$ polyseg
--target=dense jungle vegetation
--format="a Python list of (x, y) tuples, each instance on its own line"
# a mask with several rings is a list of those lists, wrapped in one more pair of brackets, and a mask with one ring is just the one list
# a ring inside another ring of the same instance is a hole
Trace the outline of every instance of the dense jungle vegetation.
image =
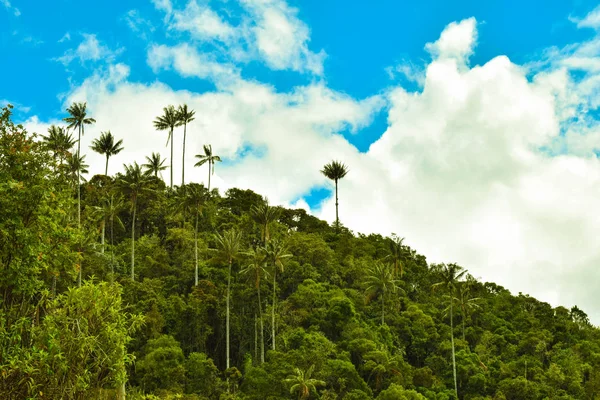
[[(29, 133), (11, 121), (11, 107), (3, 108), (0, 121), (0, 398), (5, 399), (299, 399), (380, 400), (403, 399), (600, 399), (600, 332), (579, 308), (553, 307), (524, 294), (515, 295), (493, 283), (478, 282), (457, 264), (428, 264), (425, 257), (406, 245), (398, 235), (354, 234), (338, 222), (331, 225), (302, 211), (269, 206), (264, 198), (249, 190), (232, 189), (223, 194), (210, 189), (209, 179), (219, 158), (208, 144), (198, 157), (198, 166), (208, 170), (207, 182), (173, 186), (172, 173), (168, 186), (160, 176), (165, 161), (156, 153), (147, 157), (146, 165), (128, 164), (117, 176), (96, 175), (85, 181), (86, 166), (78, 142), (86, 126), (95, 122), (84, 104), (74, 103), (65, 115), (66, 128), (53, 126), (43, 136)], [(195, 112), (184, 107), (167, 107), (154, 123), (157, 129), (166, 131), (171, 144), (191, 127)], [(91, 150), (106, 155), (106, 163), (126, 145), (107, 131), (95, 140)], [(336, 160), (320, 170), (337, 184), (349, 170)]]

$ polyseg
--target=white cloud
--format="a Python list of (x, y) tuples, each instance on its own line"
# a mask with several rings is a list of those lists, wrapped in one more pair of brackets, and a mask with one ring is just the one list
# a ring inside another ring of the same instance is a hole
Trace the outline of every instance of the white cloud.
[(440, 37), (436, 42), (426, 44), (425, 49), (435, 58), (441, 59), (452, 58), (462, 63), (466, 63), (469, 57), (472, 53), (477, 40), (476, 19), (473, 17), (457, 22), (452, 22), (445, 28)]
[(63, 43), (61, 42), (69, 41), (71, 40), (71, 36), (69, 32), (66, 32), (58, 41), (58, 43)]
[(150, 21), (146, 19), (141, 16), (139, 10), (133, 9), (127, 12), (124, 17), (123, 17), (129, 28), (140, 37), (145, 40), (147, 40), (149, 33), (155, 32), (155, 28)]
[(173, 16), (173, 21), (170, 27), (177, 30), (190, 32), (193, 38), (200, 40), (208, 40), (217, 39), (223, 42), (228, 42), (237, 34), (234, 27), (226, 22), (213, 10), (204, 3), (201, 7), (195, 0), (191, 0), (184, 10), (176, 11)]
[(163, 11), (163, 12), (167, 13), (167, 15), (171, 13), (173, 9), (172, 4), (170, 0), (152, 0), (152, 2), (157, 10)]
[(21, 14), (20, 10), (17, 8), (11, 5), (10, 1), (8, 0), (0, 0), (0, 4), (4, 6), (5, 7), (7, 11), (12, 12), (14, 16), (19, 17)]
[(575, 18), (570, 18), (572, 22), (576, 22), (579, 28), (591, 28), (596, 29), (600, 28), (600, 6), (598, 6), (588, 13), (585, 17), (581, 19)]
[(70, 49), (66, 51), (64, 55), (54, 59), (60, 62), (66, 66), (76, 59), (78, 59), (83, 63), (89, 61), (98, 61), (102, 60), (108, 62), (112, 62), (116, 56), (124, 50), (123, 48), (113, 51), (99, 41), (95, 34), (82, 34), (83, 39), (76, 49)]

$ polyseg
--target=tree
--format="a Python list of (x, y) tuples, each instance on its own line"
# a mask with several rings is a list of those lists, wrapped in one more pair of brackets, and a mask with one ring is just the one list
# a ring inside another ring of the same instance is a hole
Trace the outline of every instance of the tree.
[(275, 221), (279, 219), (280, 212), (279, 208), (269, 206), (268, 203), (252, 207), (250, 211), (253, 219), (261, 226), (263, 243), (265, 244), (269, 241), (270, 237), (270, 233), (269, 228), (270, 224)]
[(199, 264), (198, 253), (198, 228), (199, 216), (202, 210), (206, 197), (206, 191), (203, 185), (193, 183), (188, 185), (183, 197), (182, 206), (186, 209), (193, 211), (195, 220), (194, 227), (194, 235), (195, 267), (195, 286), (198, 286), (198, 268)]
[(458, 305), (461, 310), (462, 318), (462, 339), (465, 340), (465, 321), (470, 311), (480, 308), (478, 303), (481, 299), (478, 297), (471, 297), (470, 290), (471, 292), (471, 285), (469, 280), (465, 282), (461, 282), (458, 288), (458, 296), (453, 298)]
[(154, 121), (154, 127), (158, 130), (169, 130), (168, 136), (166, 144), (167, 146), (171, 141), (170, 180), (170, 187), (173, 188), (173, 132), (175, 127), (180, 126), (181, 122), (178, 113), (172, 104), (168, 106), (163, 108), (163, 115), (157, 117)]
[(455, 395), (458, 399), (455, 351), (454, 341), (453, 314), (453, 300), (459, 280), (468, 272), (456, 264), (451, 264), (447, 265), (442, 265), (441, 268), (440, 273), (442, 280), (432, 286), (434, 289), (439, 288), (444, 288), (450, 292), (450, 314), (451, 336), (452, 359), (453, 365), (453, 371)]
[(90, 148), (94, 151), (100, 154), (104, 154), (106, 156), (105, 173), (106, 177), (108, 174), (108, 163), (111, 156), (119, 154), (123, 149), (123, 145), (122, 147), (123, 140), (121, 139), (116, 142), (114, 137), (109, 130), (106, 132), (102, 132), (100, 138), (94, 139)]
[(277, 270), (284, 271), (284, 261), (293, 256), (287, 253), (287, 248), (280, 240), (275, 240), (266, 244), (266, 254), (268, 262), (272, 265), (273, 285), (272, 317), (272, 349), (276, 350), (276, 329), (275, 320), (276, 298), (276, 280)]
[(48, 136), (42, 136), (43, 140), (47, 147), (53, 154), (54, 158), (59, 158), (59, 165), (62, 165), (70, 154), (70, 151), (76, 142), (70, 134), (62, 127), (60, 127), (52, 124), (48, 130)]
[(401, 261), (401, 257), (403, 246), (402, 244), (405, 238), (400, 238), (396, 235), (392, 234), (389, 240), (389, 253), (385, 258), (392, 258), (394, 268), (393, 269), (395, 277), (398, 275), (398, 271), (400, 271), (400, 277), (404, 276), (403, 275), (403, 262)]
[(163, 165), (166, 159), (162, 159), (160, 154), (153, 152), (151, 157), (145, 156), (147, 163), (142, 165), (145, 169), (145, 173), (152, 174), (156, 177), (158, 177), (158, 173), (166, 169), (167, 167)]
[[(81, 174), (87, 174), (88, 172), (89, 165), (85, 163), (85, 155), (80, 157), (78, 152), (76, 152), (67, 156), (67, 176), (69, 181), (74, 185), (78, 186), (81, 178)], [(85, 181), (85, 178), (82, 179)]]
[(111, 273), (114, 274), (114, 226), (115, 220), (122, 229), (125, 228), (123, 223), (119, 216), (119, 212), (125, 208), (125, 203), (123, 199), (120, 195), (111, 194), (109, 198), (105, 200), (104, 211), (105, 218), (107, 218), (109, 222), (110, 226), (111, 240)]
[[(84, 129), (85, 125), (90, 125), (96, 122), (95, 118), (87, 117), (87, 103), (80, 103), (74, 102), (66, 111), (71, 115), (62, 119), (68, 124), (67, 128), (78, 129), (77, 156), (81, 154), (80, 150), (81, 138), (84, 134)], [(81, 196), (80, 177), (80, 173), (78, 169), (77, 179), (78, 197), (78, 227), (81, 228)]]
[(212, 147), (209, 143), (209, 145), (204, 145), (204, 155), (199, 154), (195, 156), (199, 161), (195, 165), (195, 167), (199, 167), (207, 163), (209, 167), (208, 174), (208, 189), (210, 193), (210, 181), (211, 173), (214, 174), (214, 162), (221, 162), (221, 158), (217, 155), (213, 155), (212, 151)]
[(346, 176), (349, 170), (346, 165), (338, 161), (334, 160), (324, 166), (322, 171), (320, 172), (324, 175), (335, 182), (336, 200), (335, 204), (336, 208), (336, 226), (339, 227), (338, 204), (338, 181)]
[(183, 146), (182, 163), (182, 181), (181, 185), (184, 186), (185, 182), (185, 156), (186, 138), (186, 134), (187, 124), (194, 120), (195, 111), (188, 108), (187, 104), (182, 104), (184, 105), (180, 105), (177, 112), (180, 123), (184, 126)]
[(240, 274), (249, 276), (254, 285), (257, 292), (257, 303), (260, 325), (261, 352), (260, 359), (261, 363), (264, 363), (265, 359), (264, 336), (264, 324), (262, 311), (261, 292), (260, 288), (261, 278), (268, 275), (266, 263), (266, 256), (265, 249), (259, 247), (257, 248), (253, 248), (243, 254), (249, 258), (249, 264), (240, 271)]
[(289, 377), (283, 381), (291, 385), (290, 390), (290, 394), (298, 393), (298, 399), (302, 400), (309, 399), (312, 392), (317, 392), (317, 386), (324, 386), (327, 384), (323, 381), (311, 377), (314, 369), (314, 363), (305, 371), (298, 368), (294, 368), (294, 374), (287, 376)]
[(148, 187), (150, 181), (148, 174), (143, 172), (140, 166), (135, 162), (129, 165), (124, 164), (125, 174), (118, 177), (117, 182), (124, 192), (129, 197), (132, 212), (131, 235), (131, 277), (132, 281), (135, 280), (135, 229), (137, 205), (138, 196), (142, 193), (150, 190)]
[(233, 229), (232, 229), (221, 235), (217, 233), (215, 236), (217, 247), (218, 257), (227, 262), (229, 266), (228, 273), (226, 301), (226, 369), (229, 369), (230, 365), (230, 295), (232, 263), (234, 259), (239, 256), (242, 240), (241, 232)]
[(398, 281), (394, 279), (394, 275), (389, 266), (381, 262), (376, 262), (366, 279), (367, 286), (366, 291), (369, 296), (381, 295), (381, 325), (385, 325), (385, 296), (387, 292), (395, 293), (399, 289), (397, 285)]

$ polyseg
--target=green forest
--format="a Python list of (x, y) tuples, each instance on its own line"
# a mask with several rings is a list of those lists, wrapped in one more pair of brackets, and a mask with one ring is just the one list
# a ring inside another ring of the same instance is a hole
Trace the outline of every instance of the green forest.
[[(185, 106), (167, 106), (154, 122), (158, 134), (169, 140), (170, 156), (168, 160), (153, 152), (143, 164), (127, 164), (114, 176), (107, 176), (109, 162), (129, 143), (107, 131), (94, 139), (92, 149), (80, 147), (80, 139), (95, 121), (85, 103), (73, 103), (64, 114), (64, 126), (51, 126), (47, 132), (33, 133), (14, 123), (10, 105), (2, 109), (0, 117), (0, 399), (310, 399), (345, 400), (492, 399), (496, 400), (563, 399), (600, 399), (600, 333), (581, 308), (554, 307), (522, 293), (515, 295), (497, 284), (477, 281), (464, 265), (428, 263), (426, 257), (403, 243), (402, 226), (388, 236), (356, 234), (343, 226), (343, 198), (336, 189), (352, 171), (341, 161), (330, 161), (320, 172), (335, 183), (336, 222), (331, 225), (303, 211), (269, 205), (267, 199), (251, 190), (231, 189), (223, 193), (210, 187), (210, 178), (221, 159), (208, 143), (200, 154), (185, 153), (185, 136), (193, 134), (194, 111)], [(172, 164), (194, 156), (207, 181), (185, 184), (185, 175), (173, 178)], [(94, 151), (106, 156), (105, 174), (88, 177), (84, 153)], [(183, 140), (183, 154), (173, 154), (173, 140)]]

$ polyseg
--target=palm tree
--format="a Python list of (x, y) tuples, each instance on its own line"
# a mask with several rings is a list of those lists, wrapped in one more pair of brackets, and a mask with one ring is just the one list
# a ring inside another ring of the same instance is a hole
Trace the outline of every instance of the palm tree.
[(453, 298), (461, 310), (462, 318), (462, 334), (463, 342), (465, 339), (465, 321), (469, 312), (470, 312), (481, 307), (478, 303), (481, 299), (477, 297), (471, 297), (471, 290), (472, 282), (468, 277), (466, 282), (461, 282), (458, 288), (458, 297)]
[[(76, 185), (81, 174), (87, 174), (89, 165), (85, 163), (85, 155), (80, 157), (78, 152), (71, 154), (67, 155), (66, 162), (67, 172), (67, 176), (70, 182), (74, 185)], [(85, 181), (85, 178), (82, 179)]]
[(132, 212), (131, 235), (131, 278), (133, 282), (135, 279), (135, 227), (138, 196), (142, 193), (149, 190), (148, 185), (150, 181), (148, 174), (143, 172), (140, 166), (135, 161), (133, 164), (129, 165), (124, 164), (125, 174), (118, 177), (117, 182), (122, 189), (129, 198)]
[(115, 144), (115, 138), (110, 131), (102, 132), (99, 139), (94, 139), (90, 148), (94, 151), (100, 154), (104, 154), (106, 156), (105, 173), (104, 175), (108, 176), (108, 163), (111, 156), (119, 154), (123, 149), (123, 145), (122, 147), (123, 140), (118, 140)]
[(238, 257), (240, 250), (242, 239), (241, 232), (231, 229), (222, 235), (218, 234), (215, 236), (219, 258), (220, 258), (228, 262), (229, 267), (228, 272), (228, 278), (226, 300), (226, 369), (229, 369), (230, 365), (230, 299), (231, 273), (233, 260)]
[(72, 134), (70, 134), (62, 127), (61, 127), (52, 124), (48, 130), (48, 136), (42, 136), (44, 142), (49, 150), (52, 151), (54, 158), (58, 158), (61, 166), (70, 153), (70, 150), (74, 145), (76, 141), (73, 139)]
[(394, 275), (397, 276), (400, 270), (400, 277), (404, 276), (403, 275), (403, 262), (400, 260), (403, 248), (403, 244), (404, 238), (399, 238), (396, 234), (392, 233), (391, 237), (389, 240), (389, 254), (384, 258), (391, 258), (393, 261), (394, 270)]
[(167, 167), (163, 165), (166, 159), (162, 159), (160, 153), (152, 153), (151, 157), (145, 156), (147, 163), (142, 165), (145, 169), (145, 173), (152, 174), (156, 177), (158, 177), (158, 173), (166, 169)]
[(387, 292), (396, 293), (399, 289), (397, 285), (398, 281), (394, 277), (393, 271), (391, 270), (389, 266), (381, 262), (376, 262), (370, 271), (369, 275), (367, 277), (366, 282), (367, 286), (366, 291), (369, 296), (381, 295), (381, 325), (385, 325), (385, 296)]
[(293, 255), (286, 253), (287, 249), (283, 243), (279, 240), (275, 240), (268, 243), (265, 248), (268, 262), (271, 264), (273, 273), (273, 288), (272, 311), (272, 349), (276, 350), (276, 329), (275, 320), (276, 298), (276, 280), (277, 270), (284, 271), (284, 261)]
[(111, 194), (109, 198), (106, 201), (104, 208), (105, 218), (107, 218), (109, 222), (110, 226), (111, 240), (111, 272), (114, 276), (114, 226), (115, 220), (122, 229), (125, 229), (124, 225), (122, 221), (119, 216), (119, 212), (125, 208), (125, 203), (123, 199), (120, 195)]
[(334, 160), (324, 166), (322, 171), (320, 172), (324, 175), (335, 182), (336, 198), (335, 207), (336, 205), (336, 226), (339, 227), (338, 204), (338, 181), (346, 176), (349, 170), (346, 165), (338, 161)]
[(209, 143), (209, 145), (203, 145), (204, 151), (204, 155), (198, 154), (194, 156), (200, 160), (195, 164), (195, 167), (199, 167), (208, 162), (209, 167), (208, 182), (208, 189), (210, 193), (210, 184), (211, 170), (214, 175), (214, 162), (221, 162), (221, 158), (217, 155), (213, 155), (212, 151), (212, 147)]
[(187, 104), (182, 104), (184, 105), (180, 105), (177, 112), (180, 123), (180, 125), (183, 124), (184, 128), (183, 144), (182, 167), (182, 187), (184, 186), (185, 178), (185, 156), (186, 134), (187, 124), (194, 120), (195, 111), (188, 108)]
[(203, 185), (192, 183), (187, 185), (187, 189), (183, 195), (183, 202), (181, 203), (183, 208), (193, 211), (195, 216), (194, 232), (195, 252), (195, 286), (198, 286), (198, 268), (199, 264), (198, 253), (198, 228), (199, 216), (202, 210), (206, 196), (206, 191)]
[(270, 207), (267, 201), (266, 203), (258, 206), (252, 206), (250, 211), (253, 219), (261, 226), (263, 243), (265, 244), (269, 241), (270, 237), (270, 233), (269, 228), (270, 224), (278, 219), (280, 214), (280, 209), (276, 207)]
[(441, 265), (440, 273), (442, 280), (432, 286), (433, 289), (440, 288), (446, 288), (450, 293), (450, 313), (451, 335), (452, 358), (453, 366), (453, 372), (455, 392), (456, 397), (458, 398), (455, 353), (453, 327), (453, 298), (460, 279), (468, 272), (456, 264)]
[(262, 276), (268, 276), (268, 272), (266, 266), (266, 254), (264, 248), (252, 248), (252, 249), (244, 253), (244, 255), (248, 256), (250, 263), (240, 271), (241, 274), (249, 276), (252, 280), (257, 291), (258, 307), (260, 325), (261, 351), (261, 358), (260, 356), (261, 363), (264, 363), (265, 350), (264, 345), (264, 324), (262, 311), (262, 307), (260, 285)]
[(169, 130), (168, 138), (166, 144), (167, 146), (171, 141), (170, 182), (170, 187), (173, 188), (173, 134), (174, 128), (181, 124), (178, 114), (173, 105), (168, 106), (163, 108), (163, 115), (157, 117), (154, 121), (154, 127), (158, 130)]
[(314, 368), (314, 363), (305, 371), (298, 368), (294, 369), (295, 374), (287, 376), (289, 377), (283, 381), (287, 383), (292, 385), (290, 389), (290, 394), (298, 393), (298, 399), (305, 400), (310, 398), (311, 391), (316, 393), (317, 389), (316, 386), (325, 386), (326, 384), (324, 381), (312, 378), (311, 378)]
[[(71, 115), (62, 119), (68, 124), (66, 128), (78, 129), (77, 154), (79, 157), (80, 153), (81, 137), (84, 133), (84, 129), (85, 125), (90, 125), (96, 122), (95, 118), (87, 117), (87, 103), (79, 103), (75, 102), (66, 111)], [(80, 178), (80, 174), (78, 170), (77, 180), (78, 196), (78, 227), (81, 228), (81, 197)]]

